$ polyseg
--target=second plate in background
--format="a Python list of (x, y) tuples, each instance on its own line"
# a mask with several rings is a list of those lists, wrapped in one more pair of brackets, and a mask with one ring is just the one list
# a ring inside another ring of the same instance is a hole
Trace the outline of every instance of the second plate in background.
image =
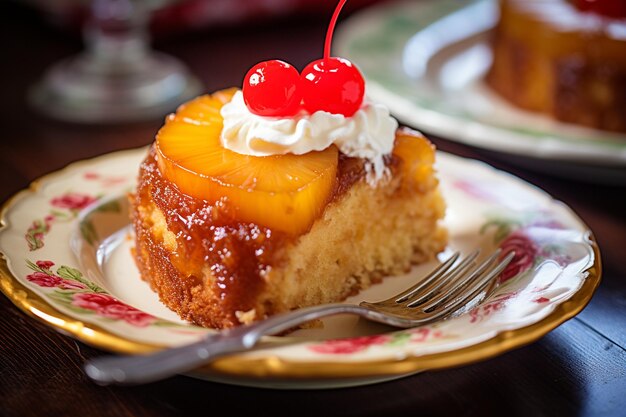
[(489, 89), (482, 80), (491, 63), (491, 51), (489, 45), (489, 34), (498, 17), (497, 3), (493, 0), (426, 0), (421, 2), (409, 1), (383, 4), (358, 13), (344, 23), (339, 29), (336, 40), (337, 54), (346, 57), (359, 66), (367, 81), (367, 94), (373, 99), (384, 103), (401, 122), (429, 133), (495, 153), (511, 162), (534, 169), (572, 178), (614, 183), (626, 183), (626, 135), (587, 128), (559, 122), (544, 116), (521, 110), (509, 104)]

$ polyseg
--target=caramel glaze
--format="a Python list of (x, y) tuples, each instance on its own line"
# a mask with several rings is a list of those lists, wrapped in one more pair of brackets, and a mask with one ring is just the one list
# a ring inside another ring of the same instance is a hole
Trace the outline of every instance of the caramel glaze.
[[(239, 323), (234, 311), (246, 312), (254, 307), (258, 294), (263, 290), (265, 277), (272, 267), (281, 264), (280, 248), (298, 238), (254, 224), (238, 222), (224, 200), (213, 203), (185, 195), (173, 183), (161, 176), (156, 159), (154, 146), (140, 168), (137, 192), (133, 199), (137, 250), (136, 257), (143, 277), (160, 294), (159, 287), (177, 282), (191, 280), (191, 286), (181, 284), (179, 289), (168, 288), (167, 294), (177, 293), (177, 300), (161, 299), (172, 308), (182, 305), (185, 299), (199, 298), (185, 293), (184, 288), (210, 286), (207, 293), (218, 295), (218, 299), (213, 298), (210, 303), (219, 305), (208, 306), (214, 321), (209, 322), (186, 311), (177, 311), (183, 318), (209, 327), (231, 327)], [(355, 183), (365, 176), (363, 161), (341, 155), (338, 163), (337, 180), (329, 202), (335, 201)], [(138, 212), (140, 208), (151, 207), (156, 206), (164, 215), (168, 230), (175, 235), (177, 244), (176, 251), (167, 251), (146, 228), (145, 217)], [(398, 158), (391, 156), (386, 161), (393, 173), (398, 163)], [(169, 275), (167, 282), (158, 282), (158, 275)], [(213, 282), (202, 282), (204, 276), (213, 276)], [(186, 271), (188, 275), (182, 276), (178, 271)], [(210, 268), (210, 274), (206, 274), (206, 268)], [(205, 297), (204, 302), (210, 301)]]

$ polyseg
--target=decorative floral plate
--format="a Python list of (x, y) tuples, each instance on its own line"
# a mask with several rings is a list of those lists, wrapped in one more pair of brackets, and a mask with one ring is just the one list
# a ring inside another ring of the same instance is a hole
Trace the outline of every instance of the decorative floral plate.
[(417, 2), (411, 0), (392, 3), (386, 2), (358, 13), (338, 28), (335, 43), (338, 55), (346, 57), (357, 64), (367, 80), (367, 94), (388, 106), (394, 115), (406, 124), (449, 139), (492, 151), (511, 162), (537, 170), (588, 181), (626, 183), (626, 135), (576, 126), (564, 123), (514, 107), (494, 93), (482, 80), (492, 60), (488, 37), (497, 20), (496, 0), (425, 0)]
[[(464, 314), (432, 325), (402, 331), (366, 322), (350, 315), (325, 319), (323, 328), (300, 330), (286, 337), (269, 337), (253, 351), (220, 359), (194, 374), (198, 377), (244, 385), (290, 388), (317, 388), (367, 384), (429, 369), (461, 365), (483, 360), (531, 342), (578, 313), (590, 299), (600, 280), (599, 254), (590, 231), (569, 208), (533, 186), (479, 162), (439, 153), (437, 165), (448, 209), (445, 221), (450, 233), (449, 252), (459, 250), (466, 253), (480, 247), (485, 255), (500, 247), (517, 251), (513, 263), (503, 272), (498, 289), (480, 305), (466, 306)], [(2, 290), (21, 310), (59, 330), (96, 347), (120, 353), (140, 353), (193, 341), (212, 331), (183, 322), (159, 302), (158, 298), (140, 278), (131, 256), (132, 241), (126, 195), (133, 190), (137, 169), (146, 152), (145, 148), (111, 154), (74, 164), (39, 180), (6, 203), (2, 212), (0, 282)], [(404, 276), (391, 277), (348, 301), (381, 300), (410, 285), (437, 264), (433, 262), (416, 268)]]

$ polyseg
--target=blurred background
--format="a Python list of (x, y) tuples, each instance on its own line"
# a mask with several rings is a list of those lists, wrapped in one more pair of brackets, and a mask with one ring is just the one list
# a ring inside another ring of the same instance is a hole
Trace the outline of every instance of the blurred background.
[[(211, 37), (229, 30), (244, 30), (261, 26), (281, 27), (290, 22), (306, 21), (311, 22), (323, 18), (328, 19), (336, 3), (332, 1), (286, 0), (231, 1), (225, 0), (68, 0), (53, 1), (25, 0), (2, 6), (8, 9), (3, 15), (12, 22), (5, 22), (6, 38), (16, 40), (10, 43), (7, 55), (40, 53), (36, 37), (63, 37), (74, 42), (82, 42), (82, 50), (74, 56), (50, 66), (26, 93), (28, 102), (42, 112), (54, 118), (76, 122), (99, 123), (120, 122), (150, 119), (168, 113), (177, 105), (205, 91), (204, 77), (189, 70), (186, 57), (178, 58), (173, 54), (157, 53), (151, 46), (151, 41), (178, 42), (182, 54), (189, 39), (179, 39), (183, 36), (207, 39), (206, 31), (214, 31)], [(245, 60), (246, 49), (231, 41), (229, 55), (222, 55), (219, 47), (202, 52), (212, 63), (210, 70), (219, 70), (221, 60), (239, 56)], [(342, 18), (352, 11), (370, 4), (374, 0), (356, 0), (349, 3)], [(28, 28), (30, 39), (20, 33), (20, 27)], [(247, 45), (248, 49), (259, 49), (257, 45)], [(26, 46), (29, 41), (37, 44)], [(200, 72), (206, 74), (208, 67)]]
[[(304, 0), (142, 0), (133, 3), (142, 3), (154, 10), (150, 18), (150, 26), (155, 35), (165, 35), (196, 30), (205, 30), (212, 27), (273, 21), (292, 16), (310, 17), (314, 15), (329, 18), (336, 5), (336, 1)], [(15, 5), (22, 5), (41, 15), (47, 22), (63, 30), (79, 28), (89, 14), (90, 0), (24, 0), (15, 1)], [(381, 0), (350, 0), (345, 6), (342, 16), (350, 12)]]
[[(0, 2), (0, 49), (4, 64), (0, 66), (0, 123), (5, 134), (0, 137), (0, 175), (7, 179), (0, 200), (4, 200), (31, 180), (73, 161), (120, 149), (132, 148), (150, 144), (165, 115), (191, 96), (233, 86), (240, 86), (246, 71), (256, 63), (267, 59), (280, 58), (301, 69), (312, 60), (321, 57), (326, 29), (336, 2), (311, 0), (145, 0), (141, 1), (129, 0), (12, 0)], [(341, 21), (358, 10), (383, 0), (350, 0), (340, 16)], [(133, 84), (134, 92), (121, 102), (113, 96), (114, 86)], [(122, 107), (138, 98), (145, 111), (135, 114)], [(105, 106), (104, 116), (88, 108), (95, 103)], [(68, 106), (66, 97), (58, 97), (59, 93), (71, 95)], [(38, 163), (38, 158), (46, 158), (46, 164)]]

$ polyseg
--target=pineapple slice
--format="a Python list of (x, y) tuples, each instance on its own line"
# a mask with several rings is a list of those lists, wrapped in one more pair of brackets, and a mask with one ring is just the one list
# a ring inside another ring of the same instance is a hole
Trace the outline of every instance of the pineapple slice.
[(420, 133), (416, 131), (405, 128), (397, 131), (393, 151), (393, 155), (402, 161), (400, 168), (403, 173), (406, 183), (410, 188), (415, 189), (421, 192), (425, 192), (430, 190), (437, 186), (436, 176), (434, 174), (435, 148), (433, 144), (429, 141)]
[(222, 127), (221, 106), (228, 102), (236, 90), (232, 89), (200, 97), (180, 107), (176, 113), (168, 117), (165, 124), (157, 134), (156, 143), (158, 165), (162, 175), (175, 184), (185, 194), (212, 202), (223, 201), (232, 211), (236, 221), (254, 223), (294, 235), (306, 232), (321, 213), (330, 198), (335, 185), (338, 160), (338, 150), (334, 145), (323, 151), (299, 155), (290, 154), (264, 157), (247, 156), (225, 149), (219, 140)]

